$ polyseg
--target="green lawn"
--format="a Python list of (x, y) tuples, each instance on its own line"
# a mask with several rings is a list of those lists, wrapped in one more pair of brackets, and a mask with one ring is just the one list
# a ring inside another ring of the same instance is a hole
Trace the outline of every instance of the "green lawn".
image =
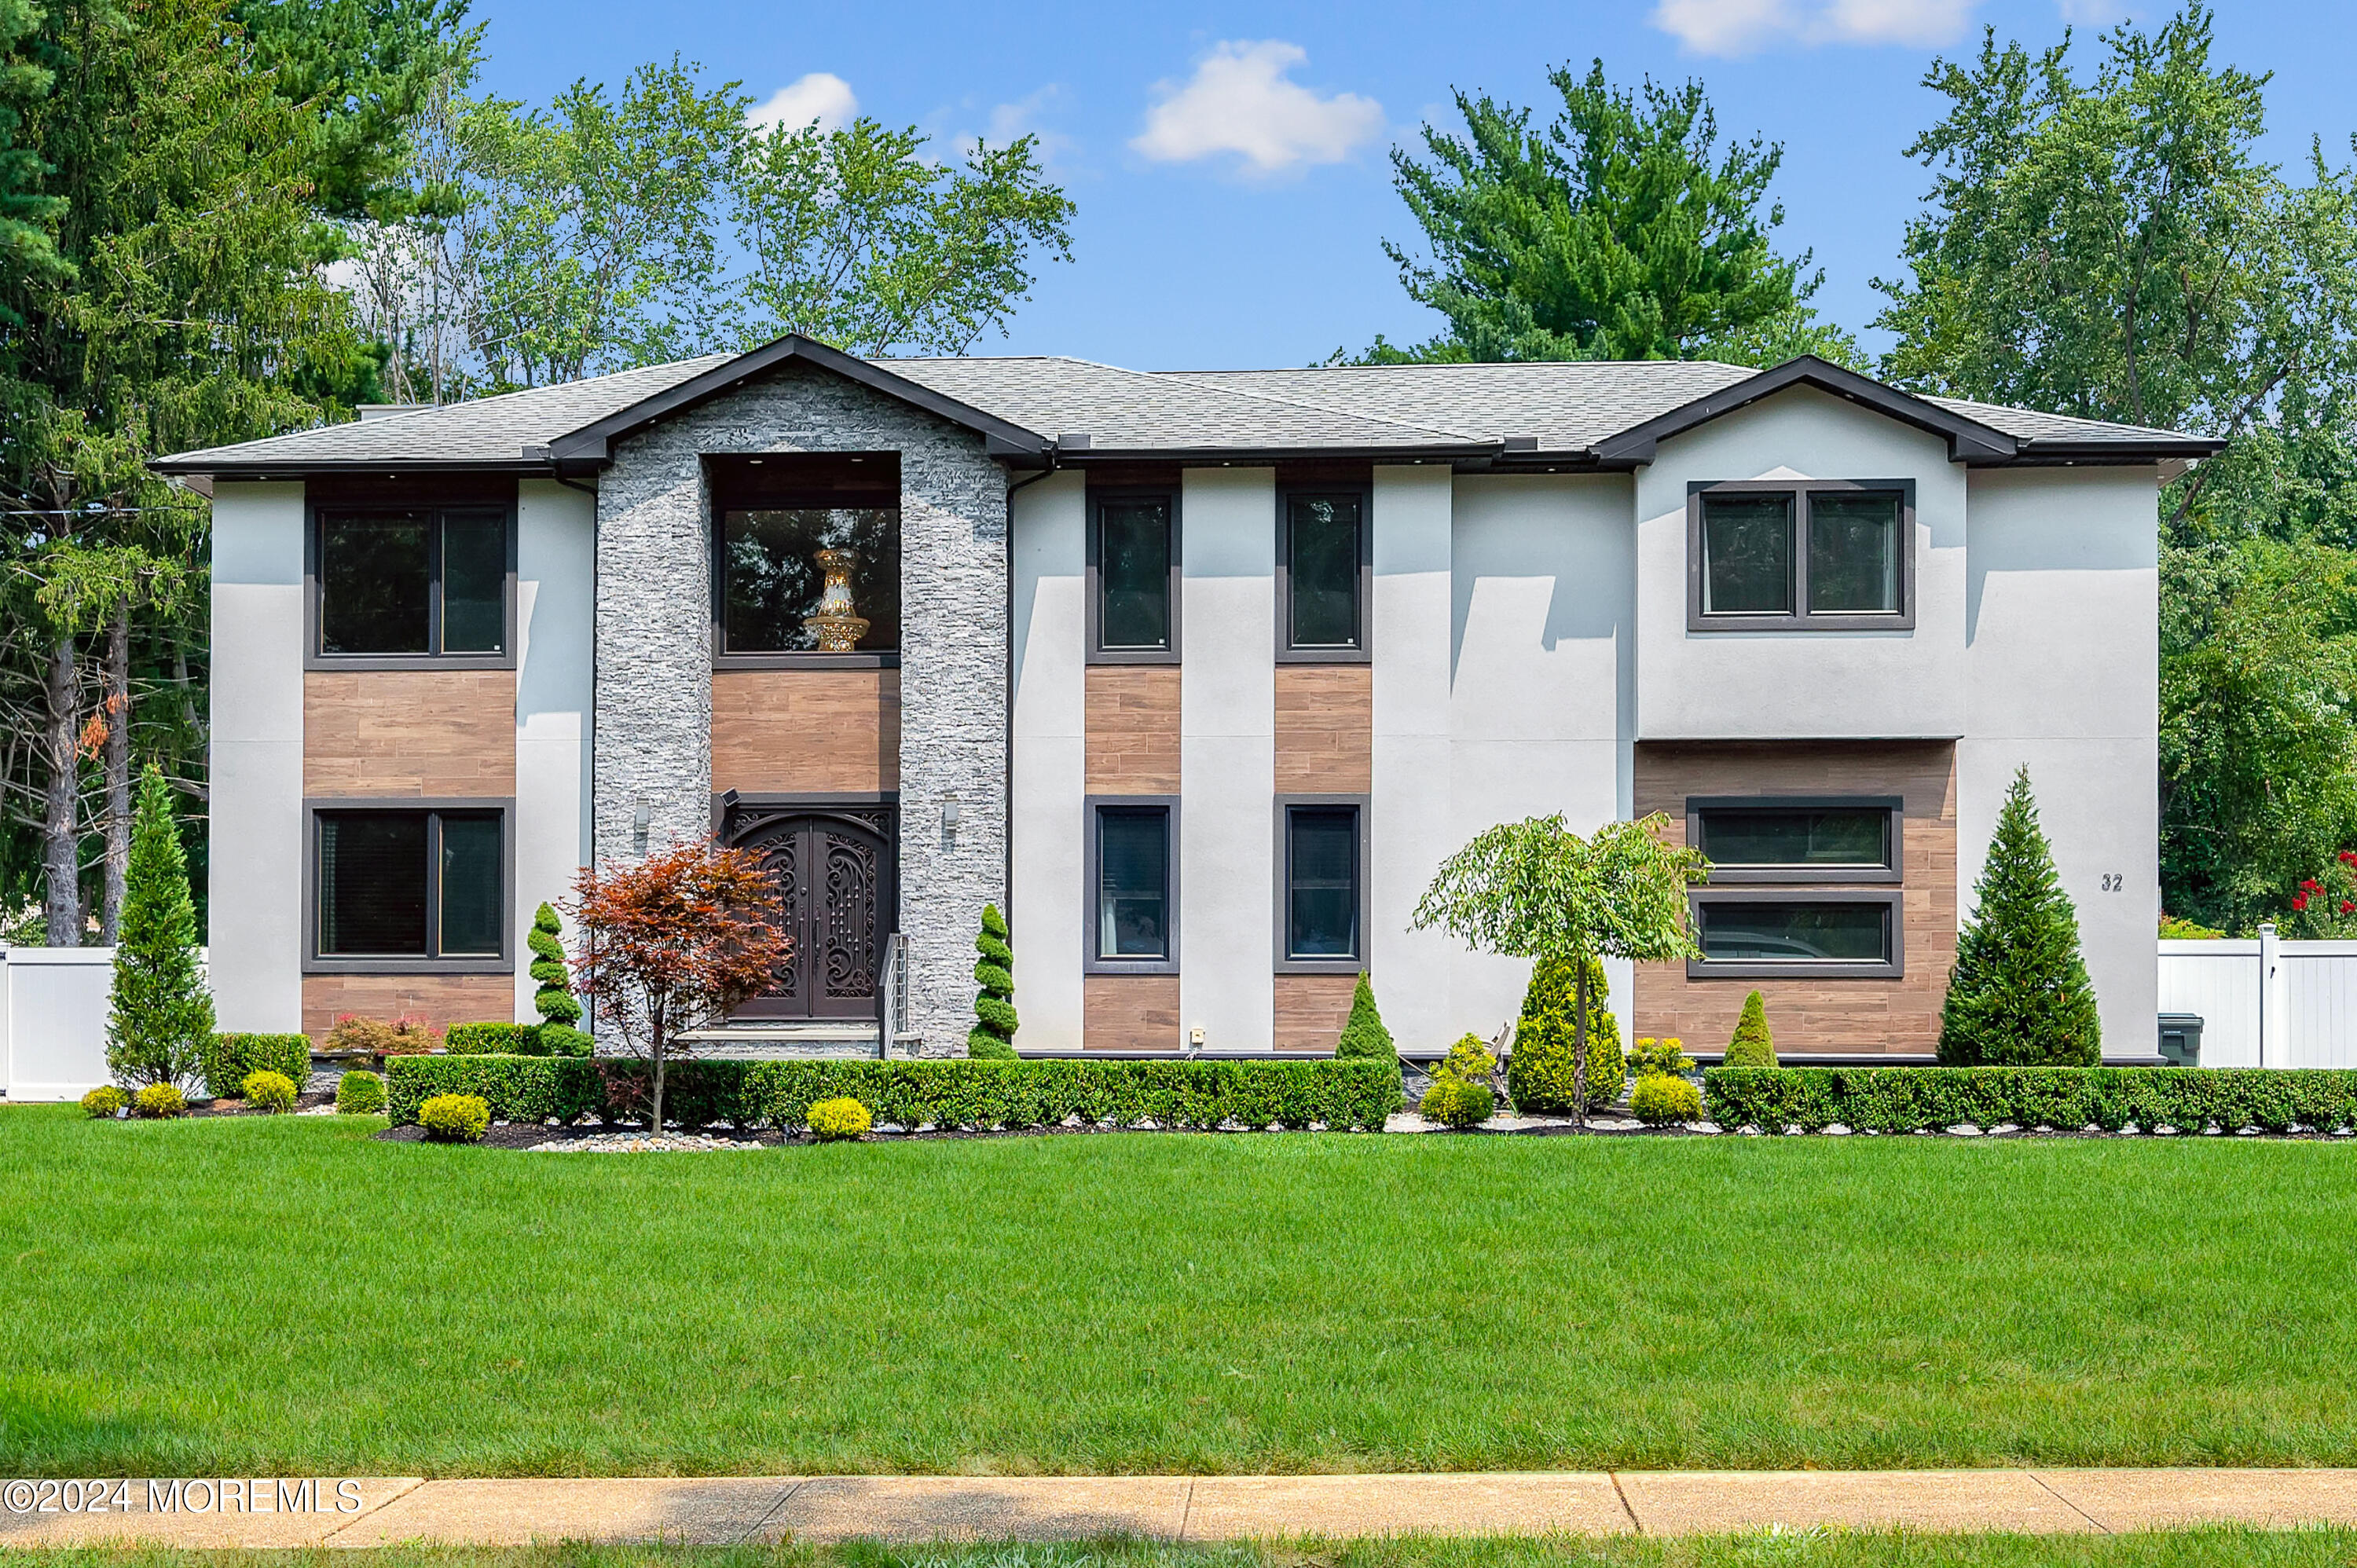
[(1109, 1471), (2357, 1463), (2357, 1146), (2243, 1139), (2014, 1142), (1915, 1138), (1655, 1140), (1136, 1134), (793, 1147), (732, 1155), (544, 1155), (371, 1141), (375, 1123), (306, 1118), (90, 1124), (66, 1108), (0, 1111), (0, 1475), (693, 1473), (890, 1470)]

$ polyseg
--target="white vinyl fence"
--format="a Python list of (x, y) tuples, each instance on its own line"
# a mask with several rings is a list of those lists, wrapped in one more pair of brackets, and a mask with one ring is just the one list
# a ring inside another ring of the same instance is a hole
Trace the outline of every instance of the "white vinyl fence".
[(2159, 1012), (2195, 1014), (2203, 1019), (2200, 1063), (2205, 1067), (2357, 1068), (2357, 940), (2282, 940), (2265, 926), (2258, 940), (2159, 941)]
[(104, 1058), (114, 949), (110, 948), (44, 948), (0, 947), (0, 1090), (10, 1101), (75, 1100), (92, 1088), (113, 1080)]

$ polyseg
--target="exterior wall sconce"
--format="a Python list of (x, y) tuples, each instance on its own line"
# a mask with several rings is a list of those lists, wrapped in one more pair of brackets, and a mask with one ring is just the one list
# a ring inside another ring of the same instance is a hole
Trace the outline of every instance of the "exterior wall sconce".
[(647, 852), (651, 822), (651, 809), (647, 805), (641, 804), (636, 807), (633, 817), (634, 853), (642, 859)]
[(961, 820), (961, 802), (955, 791), (945, 794), (942, 810), (942, 824), (944, 841), (954, 841)]

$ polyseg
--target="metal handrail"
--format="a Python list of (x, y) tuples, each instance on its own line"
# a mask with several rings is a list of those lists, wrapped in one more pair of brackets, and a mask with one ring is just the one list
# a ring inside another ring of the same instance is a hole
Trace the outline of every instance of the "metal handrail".
[(893, 1040), (903, 1031), (908, 1013), (908, 937), (896, 931), (886, 938), (878, 981), (880, 1005), (878, 1058), (888, 1058)]

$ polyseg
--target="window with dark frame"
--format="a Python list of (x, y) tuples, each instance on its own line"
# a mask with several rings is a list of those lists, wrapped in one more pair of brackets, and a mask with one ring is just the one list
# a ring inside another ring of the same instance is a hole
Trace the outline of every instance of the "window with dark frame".
[(503, 958), (505, 918), (503, 821), (498, 810), (321, 810), (316, 813), (317, 950), (321, 958), (418, 959)]
[[(1688, 963), (1689, 975), (1792, 973), (1826, 976), (1891, 977), (1900, 973), (1902, 800), (1898, 797), (1833, 796), (1825, 797), (1691, 798), (1686, 804), (1688, 842), (1711, 861), (1710, 882), (1690, 897), (1699, 957)], [(1874, 892), (1828, 884), (1879, 884)]]
[[(867, 653), (894, 652), (900, 648), (900, 523), (898, 507), (729, 507), (720, 510), (718, 565), (721, 606), (718, 648), (724, 654)], [(840, 575), (849, 595), (849, 613), (866, 625), (841, 624), (836, 636), (856, 631), (845, 648), (829, 650), (823, 604), (830, 568)]]
[(1705, 963), (1773, 964), (1777, 963), (1887, 965), (1894, 961), (1894, 903), (1879, 898), (1870, 901), (1818, 899), (1799, 896), (1787, 899), (1697, 900), (1698, 940)]
[(1689, 629), (1911, 629), (1910, 572), (1911, 489), (1904, 485), (1796, 482), (1791, 485), (1733, 484), (1695, 487), (1690, 540), (1694, 559)]
[(510, 525), (504, 510), (422, 509), (397, 510), (323, 510), (317, 524), (317, 653), (322, 658), (500, 656), (508, 653)]
[(1286, 807), (1284, 857), (1285, 892), (1284, 957), (1289, 961), (1361, 959), (1361, 919), (1363, 868), (1361, 864), (1360, 811), (1357, 805), (1297, 804)]
[(1285, 495), (1284, 561), (1286, 580), (1285, 646), (1288, 651), (1334, 654), (1361, 651), (1364, 647), (1363, 566), (1365, 562), (1365, 497), (1361, 491), (1293, 492)]
[(1100, 805), (1095, 809), (1096, 867), (1094, 956), (1101, 961), (1168, 961), (1172, 951), (1170, 809), (1164, 805)]
[(1092, 498), (1092, 549), (1093, 650), (1103, 654), (1142, 656), (1176, 653), (1174, 585), (1176, 557), (1174, 498), (1168, 494), (1114, 493)]
[(1693, 842), (1719, 869), (1755, 872), (1798, 871), (1882, 871), (1896, 868), (1894, 808), (1882, 804), (1769, 803), (1701, 805), (1691, 809)]

